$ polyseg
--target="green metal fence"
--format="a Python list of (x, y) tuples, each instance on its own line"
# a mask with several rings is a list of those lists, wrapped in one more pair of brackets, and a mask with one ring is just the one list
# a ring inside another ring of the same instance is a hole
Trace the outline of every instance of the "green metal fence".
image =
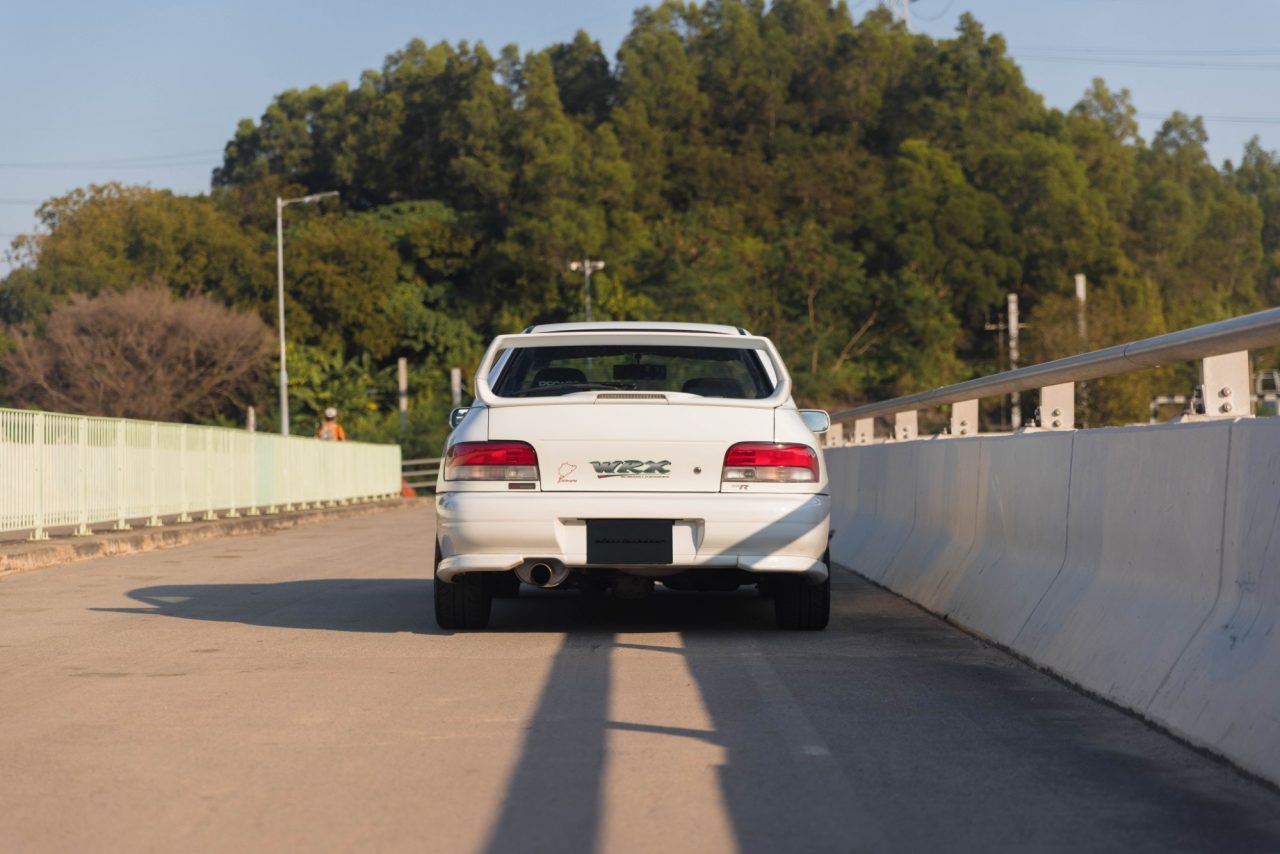
[(161, 526), (167, 518), (178, 522), (284, 511), (344, 503), (399, 494), (401, 479), (400, 446), (347, 442), (339, 443), (222, 428), (0, 409), (0, 532), (31, 530), (33, 539), (44, 539), (50, 527), (74, 526), (76, 534), (89, 534), (91, 526), (109, 523), (116, 529), (128, 529), (130, 520), (145, 519), (148, 526)]

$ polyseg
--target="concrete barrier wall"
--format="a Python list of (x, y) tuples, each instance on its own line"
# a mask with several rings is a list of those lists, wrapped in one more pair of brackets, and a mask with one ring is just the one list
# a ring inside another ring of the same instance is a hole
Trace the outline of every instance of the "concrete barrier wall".
[(1121, 705), (1276, 782), (1280, 776), (1280, 418), (1239, 421), (915, 441), (827, 450), (833, 493), (832, 563), (851, 569)]

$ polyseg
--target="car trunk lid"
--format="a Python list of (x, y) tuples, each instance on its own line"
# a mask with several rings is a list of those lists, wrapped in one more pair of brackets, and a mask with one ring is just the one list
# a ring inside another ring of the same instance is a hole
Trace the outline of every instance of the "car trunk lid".
[(682, 395), (616, 392), (571, 396), (582, 404), (569, 406), (566, 396), (544, 405), (496, 406), (489, 411), (489, 439), (515, 439), (531, 443), (537, 454), (543, 491), (643, 492), (719, 492), (724, 452), (733, 444), (744, 441), (772, 441), (774, 433), (774, 410), (752, 406), (708, 405)]

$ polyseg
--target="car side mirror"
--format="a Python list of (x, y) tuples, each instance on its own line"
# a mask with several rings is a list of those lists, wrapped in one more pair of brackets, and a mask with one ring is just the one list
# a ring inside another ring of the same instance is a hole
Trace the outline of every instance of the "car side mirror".
[(449, 417), (449, 422), (451, 429), (458, 426), (470, 411), (471, 407), (459, 407), (452, 410)]
[(815, 434), (825, 433), (830, 428), (831, 422), (829, 414), (823, 410), (800, 410), (799, 413), (806, 426)]

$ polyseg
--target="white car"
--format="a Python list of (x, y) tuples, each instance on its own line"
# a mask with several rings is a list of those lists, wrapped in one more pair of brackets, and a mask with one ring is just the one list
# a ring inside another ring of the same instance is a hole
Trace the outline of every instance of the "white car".
[(738, 328), (703, 324), (612, 322), (544, 325), (494, 339), (476, 372), (474, 405), (454, 411), (437, 484), (438, 535), (434, 579), (435, 615), (441, 628), (485, 628), (493, 596), (516, 596), (521, 584), (636, 597), (651, 592), (656, 580), (675, 590), (730, 590), (752, 584), (774, 599), (779, 628), (822, 629), (828, 623), (830, 594), (827, 553), (830, 499), (824, 459), (815, 435), (830, 424), (825, 411), (799, 411), (791, 397), (791, 380), (773, 343)]

